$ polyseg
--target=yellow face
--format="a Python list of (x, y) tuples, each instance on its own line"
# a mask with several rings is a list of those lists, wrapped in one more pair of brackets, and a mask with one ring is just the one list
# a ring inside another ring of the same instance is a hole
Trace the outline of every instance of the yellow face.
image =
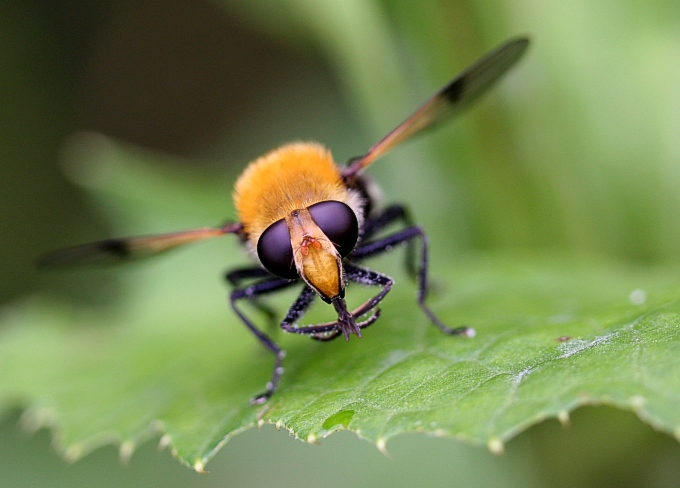
[(300, 276), (323, 297), (329, 301), (341, 294), (344, 287), (342, 268), (342, 258), (334, 245), (317, 225), (307, 209), (292, 211), (285, 219), (290, 235), (295, 265)]

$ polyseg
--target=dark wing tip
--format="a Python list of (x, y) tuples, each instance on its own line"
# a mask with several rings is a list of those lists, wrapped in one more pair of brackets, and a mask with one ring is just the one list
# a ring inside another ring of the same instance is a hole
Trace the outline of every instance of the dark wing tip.
[(228, 234), (239, 234), (243, 232), (241, 223), (229, 222), (218, 228), (206, 227), (155, 235), (103, 240), (51, 252), (38, 259), (37, 266), (44, 269), (60, 268), (84, 265), (110, 265), (149, 257), (161, 254), (178, 247), (191, 243)]
[(43, 270), (56, 269), (84, 265), (104, 265), (115, 264), (127, 260), (132, 257), (130, 248), (127, 242), (121, 239), (110, 239), (62, 249), (47, 253), (36, 260), (36, 265), (38, 269)]
[(477, 61), (464, 71), (442, 90), (440, 94), (451, 107), (461, 106), (474, 100), (491, 86), (523, 56), (530, 43), (528, 36), (519, 36), (504, 43)]

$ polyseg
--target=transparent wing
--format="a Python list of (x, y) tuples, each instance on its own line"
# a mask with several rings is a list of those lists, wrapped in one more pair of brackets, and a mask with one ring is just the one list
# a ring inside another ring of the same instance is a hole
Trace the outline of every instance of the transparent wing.
[(54, 251), (45, 255), (38, 260), (38, 266), (44, 268), (53, 268), (86, 265), (103, 265), (112, 264), (144, 258), (159, 254), (183, 245), (232, 233), (240, 233), (242, 229), (241, 223), (229, 223), (219, 228), (200, 228), (164, 234), (104, 240), (67, 248)]
[(428, 100), (408, 118), (378, 142), (363, 156), (353, 159), (343, 171), (343, 175), (346, 180), (350, 179), (398, 144), (425, 129), (433, 127), (457, 113), (484, 93), (498, 79), (522, 57), (529, 44), (529, 39), (522, 37), (507, 42), (478, 60), (455, 78)]

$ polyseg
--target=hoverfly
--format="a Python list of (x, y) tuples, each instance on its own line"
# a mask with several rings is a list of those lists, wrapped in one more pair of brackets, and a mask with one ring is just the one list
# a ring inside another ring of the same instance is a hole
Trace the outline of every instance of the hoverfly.
[[(425, 129), (430, 128), (457, 112), (484, 92), (521, 58), (528, 46), (528, 38), (517, 38), (507, 42), (477, 61), (442, 88), (404, 121), (361, 156), (350, 160), (346, 167), (339, 167), (325, 147), (316, 143), (293, 143), (277, 148), (249, 164), (238, 179), (233, 193), (238, 220), (213, 228), (201, 228), (157, 235), (110, 239), (56, 251), (44, 257), (40, 263), (47, 266), (66, 266), (91, 263), (124, 261), (155, 255), (182, 245), (228, 234), (236, 234), (257, 261), (258, 265), (232, 270), (225, 275), (234, 288), (230, 295), (231, 306), (244, 324), (275, 357), (273, 374), (264, 392), (251, 399), (251, 404), (262, 404), (275, 392), (283, 370), (284, 350), (252, 322), (239, 308), (239, 302), (250, 300), (263, 311), (269, 311), (256, 299), (301, 283), (302, 290), (279, 325), (284, 331), (326, 341), (343, 336), (347, 342), (352, 334), (361, 337), (363, 329), (374, 323), (379, 317), (378, 305), (391, 289), (394, 281), (386, 275), (362, 266), (363, 261), (407, 243), (407, 262), (417, 278), (417, 302), (432, 323), (445, 334), (473, 336), (474, 330), (467, 327), (451, 328), (440, 321), (425, 303), (427, 292), (427, 237), (421, 227), (413, 224), (404, 206), (395, 204), (376, 210), (373, 186), (362, 171), (398, 144)], [(338, 319), (326, 323), (299, 327), (298, 322), (317, 296), (335, 309)], [(345, 301), (345, 289), (348, 282), (381, 287), (377, 294), (354, 310), (349, 310)], [(387, 225), (400, 222), (402, 229), (383, 237), (377, 236)], [(413, 245), (419, 241), (420, 256), (416, 267)]]

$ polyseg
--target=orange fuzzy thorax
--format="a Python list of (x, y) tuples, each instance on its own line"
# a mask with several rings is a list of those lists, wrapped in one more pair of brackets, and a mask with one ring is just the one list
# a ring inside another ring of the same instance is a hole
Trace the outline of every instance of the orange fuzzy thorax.
[(282, 146), (268, 153), (249, 164), (235, 184), (234, 199), (239, 221), (252, 244), (256, 245), (260, 235), (273, 223), (284, 218), (294, 210), (306, 208), (321, 201), (336, 200), (355, 206), (355, 198), (343, 184), (340, 171), (328, 150), (320, 144), (296, 142)]

